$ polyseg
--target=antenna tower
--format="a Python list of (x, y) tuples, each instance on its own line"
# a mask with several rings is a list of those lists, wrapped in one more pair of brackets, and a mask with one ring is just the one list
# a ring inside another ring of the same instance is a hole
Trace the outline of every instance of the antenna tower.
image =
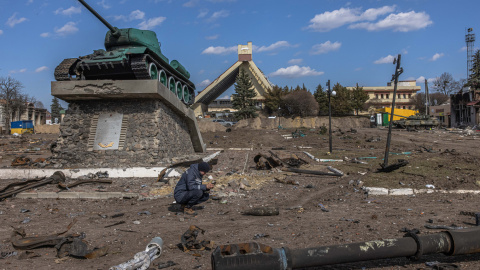
[(467, 30), (466, 28), (466, 33), (465, 38), (467, 50), (467, 81), (469, 78), (471, 68), (472, 70), (473, 60), (473, 56), (474, 52), (473, 51), (474, 49), (475, 35), (473, 32), (473, 28), (468, 28)]

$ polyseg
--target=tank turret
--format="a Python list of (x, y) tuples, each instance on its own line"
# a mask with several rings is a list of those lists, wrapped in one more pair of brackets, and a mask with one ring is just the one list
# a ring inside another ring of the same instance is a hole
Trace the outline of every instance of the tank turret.
[(92, 54), (75, 58), (68, 58), (63, 60), (55, 69), (54, 76), (57, 81), (74, 80), (92, 80), (103, 79), (126, 80), (151, 79), (158, 80), (169, 89), (180, 99), (186, 104), (192, 104), (194, 99), (195, 85), (189, 80), (190, 74), (183, 65), (176, 60), (169, 61), (167, 57), (162, 54), (159, 42), (155, 32), (148, 30), (144, 30), (132, 28), (126, 28), (120, 29), (111, 25), (83, 0), (77, 0), (84, 6), (109, 29), (106, 34), (104, 43), (105, 49), (94, 50)]

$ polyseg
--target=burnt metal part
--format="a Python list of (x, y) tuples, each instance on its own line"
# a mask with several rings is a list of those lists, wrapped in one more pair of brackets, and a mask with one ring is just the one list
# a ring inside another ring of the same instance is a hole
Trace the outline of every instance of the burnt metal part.
[(42, 180), (46, 178), (47, 177), (41, 177), (43, 178), (29, 180), (20, 182), (12, 183), (1, 189), (0, 190), (0, 194), (5, 191), (6, 191), (11, 188), (17, 186), (22, 186), (27, 185), (33, 183), (35, 183)]
[(274, 248), (253, 242), (240, 244), (224, 245), (217, 247), (212, 254), (211, 261), (213, 270), (267, 270), (280, 270), (305, 268), (372, 260), (402, 257), (408, 257), (442, 253), (449, 256), (480, 253), (480, 228), (474, 227), (468, 229), (449, 231), (426, 235), (407, 236), (402, 238), (370, 241), (357, 243), (308, 248), (293, 250), (285, 247), (281, 248)]
[(331, 171), (332, 171), (331, 173), (327, 172), (316, 171), (308, 170), (304, 170), (293, 168), (282, 168), (282, 170), (299, 173), (309, 174), (318, 175), (335, 176), (340, 177), (344, 175), (344, 173), (339, 170), (329, 166), (326, 168)]
[(410, 163), (406, 160), (402, 159), (398, 159), (396, 163), (385, 166), (385, 162), (384, 164), (380, 164), (381, 168), (378, 169), (377, 172), (391, 172), (405, 166)]
[(8, 191), (1, 193), (0, 194), (0, 200), (1, 200), (27, 190), (48, 184), (56, 184), (61, 182), (65, 182), (66, 177), (65, 177), (64, 173), (60, 171), (56, 171), (48, 178), (44, 180), (36, 182), (18, 189), (12, 191)]
[(120, 221), (118, 222), (117, 222), (113, 224), (105, 226), (103, 227), (106, 228), (113, 227), (114, 226), (123, 224), (127, 223), (124, 221)]
[(254, 208), (248, 209), (242, 212), (243, 215), (263, 216), (270, 216), (279, 215), (279, 209), (275, 207), (258, 207)]
[(205, 240), (201, 241), (197, 240), (199, 233), (204, 234), (205, 232), (206, 231), (194, 225), (191, 225), (187, 231), (181, 236), (181, 242), (178, 246), (183, 249), (184, 252), (188, 252), (191, 250), (211, 250), (213, 247), (214, 242)]
[(68, 185), (62, 182), (58, 183), (58, 187), (64, 189), (68, 189), (77, 186), (81, 184), (90, 183), (105, 183), (110, 184), (114, 181), (110, 180), (91, 179), (86, 179), (88, 180), (80, 180)]

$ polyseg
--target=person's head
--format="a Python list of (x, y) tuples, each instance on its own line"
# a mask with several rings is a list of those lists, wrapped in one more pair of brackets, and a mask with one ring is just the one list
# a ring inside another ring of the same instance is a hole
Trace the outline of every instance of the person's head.
[(201, 174), (204, 175), (208, 172), (210, 171), (210, 166), (209, 164), (205, 162), (202, 162), (198, 164), (198, 169)]

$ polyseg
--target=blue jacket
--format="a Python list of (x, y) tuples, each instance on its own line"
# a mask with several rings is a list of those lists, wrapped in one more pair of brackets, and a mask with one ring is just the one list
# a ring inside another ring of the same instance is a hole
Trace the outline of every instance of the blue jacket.
[(185, 192), (188, 191), (197, 190), (201, 190), (205, 191), (207, 190), (206, 185), (202, 185), (202, 180), (203, 176), (200, 173), (198, 169), (198, 164), (192, 164), (189, 169), (186, 170), (182, 175), (174, 190), (174, 197), (177, 198), (182, 198)]

